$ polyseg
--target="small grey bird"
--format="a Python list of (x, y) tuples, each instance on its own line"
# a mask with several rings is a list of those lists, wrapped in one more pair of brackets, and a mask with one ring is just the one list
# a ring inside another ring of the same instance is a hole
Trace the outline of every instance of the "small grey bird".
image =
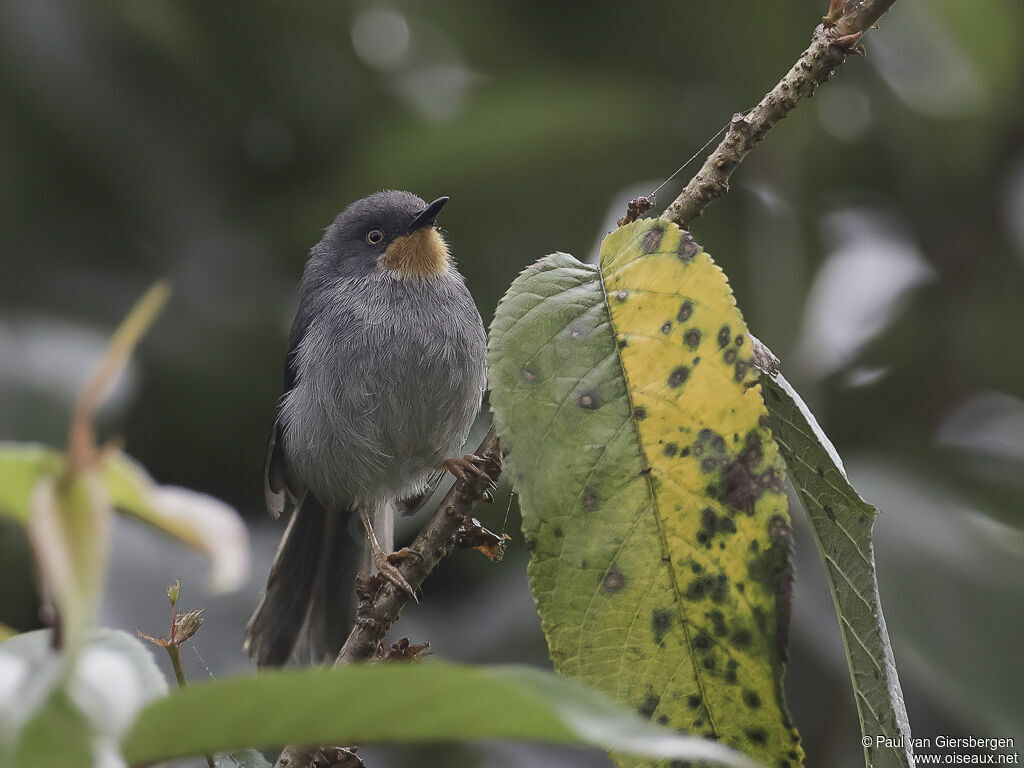
[(290, 658), (303, 627), (307, 628), (315, 660), (325, 660), (336, 655), (350, 627), (353, 583), (362, 536), (352, 536), (349, 521), (359, 514), (376, 568), (383, 577), (412, 594), (410, 586), (386, 556), (392, 551), (395, 513), (400, 504), (412, 511), (427, 498), (446, 468), (458, 477), (481, 470), (461, 451), (480, 406), (486, 378), (486, 336), (479, 312), (434, 222), (448, 198), (442, 197), (429, 204), (409, 192), (388, 190), (358, 200), (339, 214), (312, 251), (302, 276), (285, 369), (283, 394), (269, 444), (264, 481), (268, 508), (275, 517), (289, 510), (292, 515), (272, 565), (264, 595), (246, 629), (245, 649), (262, 666), (282, 665)]

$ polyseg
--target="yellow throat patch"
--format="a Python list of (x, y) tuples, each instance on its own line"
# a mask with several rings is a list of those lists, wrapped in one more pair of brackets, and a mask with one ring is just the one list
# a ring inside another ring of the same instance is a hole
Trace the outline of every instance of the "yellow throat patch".
[(405, 276), (426, 277), (446, 273), (450, 267), (450, 254), (445, 240), (433, 226), (419, 229), (408, 235), (396, 237), (386, 249), (380, 260), (381, 266)]

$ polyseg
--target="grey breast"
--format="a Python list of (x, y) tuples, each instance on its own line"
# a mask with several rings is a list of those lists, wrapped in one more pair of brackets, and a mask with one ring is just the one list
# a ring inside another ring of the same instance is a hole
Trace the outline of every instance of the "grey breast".
[(309, 289), (321, 295), (307, 297), (316, 309), (296, 356), (297, 383), (280, 405), (289, 464), (306, 487), (326, 504), (342, 504), (380, 498), (400, 499), (420, 491), (430, 471), (460, 451), (479, 408), (486, 377), (486, 343), (482, 320), (460, 275), (455, 271), (424, 280), (401, 279), (382, 271), (356, 279), (340, 278), (315, 284)]

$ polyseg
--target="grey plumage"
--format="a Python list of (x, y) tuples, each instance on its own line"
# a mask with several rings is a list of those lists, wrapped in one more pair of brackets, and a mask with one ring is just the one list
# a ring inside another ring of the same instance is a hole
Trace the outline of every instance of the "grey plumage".
[[(486, 333), (473, 299), (430, 222), (409, 227), (428, 204), (407, 192), (385, 191), (357, 201), (340, 214), (311, 252), (300, 285), (285, 374), (285, 389), (268, 449), (266, 492), (270, 512), (294, 511), (261, 602), (247, 629), (246, 647), (261, 665), (285, 663), (305, 620), (319, 656), (333, 655), (347, 628), (344, 618), (352, 584), (353, 555), (345, 552), (350, 514), (359, 506), (368, 511), (382, 549), (391, 552), (395, 509), (402, 501), (422, 494), (437, 478), (442, 461), (460, 455), (485, 388)], [(369, 242), (380, 232), (381, 242)]]

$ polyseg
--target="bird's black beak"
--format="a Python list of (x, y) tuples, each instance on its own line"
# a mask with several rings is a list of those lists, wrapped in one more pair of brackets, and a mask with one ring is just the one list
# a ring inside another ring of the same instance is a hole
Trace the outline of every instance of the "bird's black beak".
[(425, 227), (432, 226), (442, 208), (450, 199), (446, 196), (437, 199), (432, 202), (420, 213), (415, 217), (409, 226), (407, 233), (410, 234), (417, 230)]

